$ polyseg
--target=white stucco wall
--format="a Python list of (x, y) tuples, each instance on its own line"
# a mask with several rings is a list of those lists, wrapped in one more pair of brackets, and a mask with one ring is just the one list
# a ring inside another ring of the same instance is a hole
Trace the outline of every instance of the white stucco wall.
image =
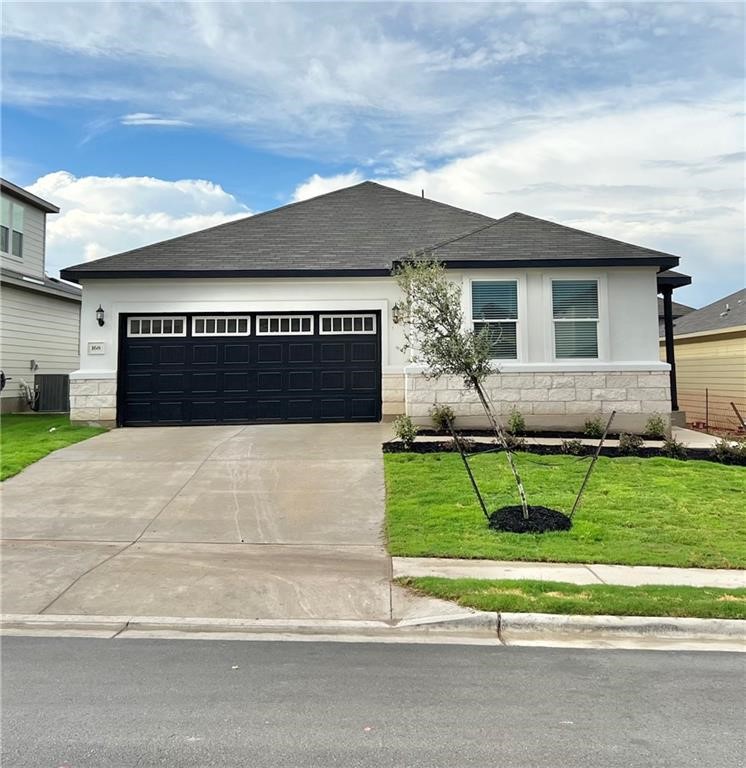
[[(419, 369), (399, 351), (403, 341), (401, 328), (391, 322), (391, 308), (401, 296), (392, 278), (226, 279), (163, 279), (91, 280), (84, 283), (81, 323), (81, 369), (70, 378), (82, 382), (77, 387), (81, 398), (96, 397), (96, 408), (103, 396), (98, 383), (110, 394), (111, 387), (102, 383), (117, 379), (119, 314), (138, 313), (242, 312), (332, 310), (380, 310), (382, 318), (382, 356), (384, 413), (402, 412), (404, 408), (407, 376), (417, 376)], [(503, 373), (623, 371), (667, 372), (668, 366), (658, 360), (658, 317), (655, 267), (636, 268), (525, 270), (484, 269), (465, 272), (450, 271), (453, 279), (463, 285), (464, 316), (470, 318), (470, 281), (474, 279), (514, 279), (518, 280), (519, 310), (518, 328), (519, 360), (499, 363)], [(599, 359), (592, 361), (553, 360), (553, 328), (551, 312), (551, 278), (590, 278), (599, 279)], [(100, 303), (106, 314), (106, 324), (99, 328), (94, 315)], [(104, 354), (89, 354), (89, 343), (103, 344)], [(112, 401), (100, 406), (110, 408), (116, 403), (113, 393), (108, 395)], [(79, 406), (87, 408), (90, 403), (81, 399)], [(92, 418), (90, 409), (84, 418)]]

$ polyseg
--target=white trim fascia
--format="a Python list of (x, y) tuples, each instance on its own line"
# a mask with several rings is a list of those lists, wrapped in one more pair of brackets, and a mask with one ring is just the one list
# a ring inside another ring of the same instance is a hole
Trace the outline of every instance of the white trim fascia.
[[(741, 333), (746, 332), (746, 325), (738, 325), (720, 329), (716, 329), (705, 331), (695, 332), (684, 334), (674, 334), (674, 341), (702, 338), (720, 335)], [(665, 336), (659, 337), (659, 341), (665, 343)]]
[[(670, 371), (670, 364), (660, 361), (588, 362), (579, 362), (530, 363), (501, 362), (499, 366), (495, 366), (495, 373), (541, 373), (568, 374), (590, 372), (624, 372), (647, 371), (666, 373)], [(404, 373), (409, 374), (423, 373), (428, 367), (420, 364), (412, 364), (404, 367)]]
[(69, 376), (70, 380), (85, 380), (90, 379), (115, 380), (117, 377), (117, 370), (84, 370), (80, 369), (70, 373)]

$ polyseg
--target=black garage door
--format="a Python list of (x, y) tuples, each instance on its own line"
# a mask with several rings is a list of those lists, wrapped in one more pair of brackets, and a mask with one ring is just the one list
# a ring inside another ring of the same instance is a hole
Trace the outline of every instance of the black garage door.
[(379, 421), (381, 417), (381, 367), (380, 314), (376, 312), (339, 313), (131, 315), (122, 317), (119, 371), (118, 422), (128, 426), (273, 422)]

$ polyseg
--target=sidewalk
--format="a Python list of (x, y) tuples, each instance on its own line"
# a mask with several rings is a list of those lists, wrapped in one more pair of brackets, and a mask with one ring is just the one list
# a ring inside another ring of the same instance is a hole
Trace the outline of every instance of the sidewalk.
[(625, 586), (660, 585), (729, 588), (746, 588), (746, 570), (660, 567), (595, 564), (577, 564), (433, 558), (416, 558), (392, 557), (393, 577), (420, 577), (465, 578), (490, 580), (519, 579), (564, 582), (576, 584), (591, 584), (598, 583)]

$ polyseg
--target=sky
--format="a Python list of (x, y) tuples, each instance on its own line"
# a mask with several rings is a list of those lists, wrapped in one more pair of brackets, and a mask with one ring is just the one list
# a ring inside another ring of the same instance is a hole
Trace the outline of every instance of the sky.
[(2, 175), (61, 207), (61, 214), (49, 217), (47, 269), (53, 276), (61, 268), (276, 207), (368, 179), (497, 218), (515, 210), (681, 256), (681, 269), (694, 277), (693, 286), (676, 291), (677, 301), (700, 307), (744, 285), (744, 6), (740, 3), (289, 3), (5, 3), (2, 12)]

